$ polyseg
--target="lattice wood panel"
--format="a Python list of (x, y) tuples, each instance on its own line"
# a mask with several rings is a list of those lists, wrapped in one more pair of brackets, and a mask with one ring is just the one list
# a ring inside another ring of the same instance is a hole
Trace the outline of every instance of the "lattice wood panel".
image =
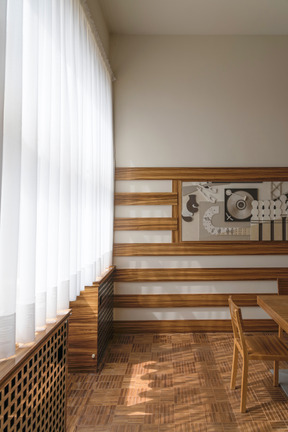
[(114, 287), (113, 276), (112, 276), (99, 286), (98, 305), (98, 335), (97, 358), (98, 365), (99, 365), (103, 357), (109, 341), (112, 339), (113, 333), (113, 297)]
[(68, 329), (68, 323), (66, 319), (60, 326), (46, 341), (23, 362), (20, 362), (19, 366), (9, 377), (3, 384), (0, 389), (0, 428), (1, 432), (60, 432), (65, 431), (66, 376), (66, 345)]

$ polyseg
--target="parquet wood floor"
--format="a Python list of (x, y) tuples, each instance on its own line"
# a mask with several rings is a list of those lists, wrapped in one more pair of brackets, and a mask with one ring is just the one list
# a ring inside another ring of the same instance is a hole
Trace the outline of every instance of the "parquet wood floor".
[[(272, 386), (271, 363), (252, 361), (248, 379), (247, 413), (243, 414), (239, 413), (240, 401), (240, 388), (242, 360), (240, 358), (236, 391), (229, 388), (232, 362), (233, 340), (232, 334), (206, 333), (196, 334), (136, 335), (116, 335), (113, 340), (106, 355), (102, 370), (97, 374), (70, 374), (68, 381), (67, 422), (67, 432), (258, 432), (288, 432), (288, 399), (281, 389)], [(288, 364), (280, 363), (280, 367), (288, 367)]]

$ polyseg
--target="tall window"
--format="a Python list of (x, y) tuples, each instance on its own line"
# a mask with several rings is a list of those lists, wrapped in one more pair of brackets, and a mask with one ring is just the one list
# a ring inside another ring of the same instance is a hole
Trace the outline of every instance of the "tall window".
[(15, 343), (25, 344), (34, 340), (35, 331), (44, 329), (47, 322), (53, 322), (58, 314), (69, 307), (69, 300), (74, 300), (85, 285), (90, 285), (112, 262), (114, 161), (113, 154), (111, 77), (103, 61), (86, 16), (79, 0), (0, 0), (0, 126), (1, 160), (0, 261), (0, 358), (10, 357), (15, 351)]

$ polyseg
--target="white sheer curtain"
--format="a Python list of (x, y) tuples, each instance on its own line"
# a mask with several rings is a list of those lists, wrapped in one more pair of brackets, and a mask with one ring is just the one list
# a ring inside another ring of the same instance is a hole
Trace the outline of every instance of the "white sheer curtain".
[(0, 235), (0, 358), (7, 358), (15, 353), (15, 341), (21, 345), (33, 341), (35, 331), (45, 328), (46, 322), (53, 322), (57, 315), (69, 307), (69, 300), (74, 300), (84, 286), (91, 284), (112, 262), (113, 224), (113, 191), (114, 179), (111, 78), (103, 60), (83, 9), (79, 0), (0, 0), (0, 94), (1, 192)]

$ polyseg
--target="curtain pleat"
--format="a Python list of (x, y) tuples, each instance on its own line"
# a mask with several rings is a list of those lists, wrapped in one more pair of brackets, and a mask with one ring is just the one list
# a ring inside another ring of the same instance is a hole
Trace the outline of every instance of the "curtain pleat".
[(23, 61), (22, 68), (22, 125), (21, 148), (21, 172), (19, 230), (18, 265), (18, 274), (16, 302), (16, 339), (18, 343), (27, 343), (33, 340), (35, 331), (34, 325), (35, 317), (35, 278), (37, 203), (37, 120), (38, 104), (37, 85), (34, 84), (38, 82), (38, 64), (37, 60), (38, 48), (38, 3), (33, 5), (29, 2), (23, 2), (23, 38), (22, 43), (23, 60), (29, 58), (29, 61)]
[(38, 147), (37, 151), (38, 155), (37, 168), (37, 205), (36, 248), (37, 252), (36, 257), (36, 294), (35, 298), (36, 308), (36, 313), (35, 320), (36, 330), (43, 330), (46, 324), (47, 288), (47, 269), (48, 247), (48, 216), (49, 202), (48, 202), (50, 178), (50, 162), (51, 108), (51, 82), (52, 46), (52, 6), (50, 0), (42, 0), (42, 6), (39, 10), (38, 59), (38, 116), (37, 141)]
[(5, 62), (0, 65), (0, 116), (0, 132), (2, 159), (1, 182), (0, 245), (0, 359), (15, 354), (15, 340), (20, 346), (33, 341), (36, 330), (43, 330), (48, 322), (52, 322), (69, 307), (69, 301), (75, 300), (85, 285), (90, 285), (112, 262), (114, 165), (112, 119), (112, 87), (110, 74), (103, 61), (86, 16), (79, 0), (3, 0), (0, 7), (1, 39), (1, 54)]
[[(22, 54), (23, 5), (21, 0), (7, 1), (5, 65), (4, 96), (3, 130), (2, 143), (1, 199), (0, 244), (0, 310), (1, 324), (6, 326), (0, 330), (1, 338), (0, 342), (1, 352), (0, 357), (8, 357), (14, 354), (15, 348), (16, 293), (17, 281), (19, 230), (20, 190), (21, 164), (22, 107)], [(13, 21), (13, 28), (8, 24)]]

